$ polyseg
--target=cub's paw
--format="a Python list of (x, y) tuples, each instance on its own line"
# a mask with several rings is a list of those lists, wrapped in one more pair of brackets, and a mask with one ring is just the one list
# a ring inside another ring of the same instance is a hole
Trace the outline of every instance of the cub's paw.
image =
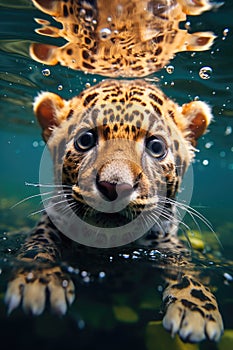
[(218, 341), (223, 333), (223, 324), (221, 315), (215, 298), (208, 288), (204, 287), (201, 283), (188, 276), (183, 276), (182, 280), (178, 283), (169, 285), (165, 290), (163, 296), (163, 301), (165, 309), (165, 315), (163, 321), (163, 325), (166, 330), (170, 331), (172, 335), (178, 334), (183, 341), (188, 342), (199, 342), (206, 339), (214, 341)]
[(8, 313), (10, 313), (19, 306), (22, 305), (23, 310), (27, 313), (35, 315), (39, 315), (44, 311), (47, 304), (48, 303), (52, 312), (56, 314), (62, 315), (66, 313), (68, 305), (71, 305), (74, 300), (75, 294), (75, 288), (73, 283), (69, 276), (62, 271), (60, 267), (56, 266), (57, 267), (43, 268), (37, 268), (29, 270), (23, 269), (18, 270), (15, 276), (8, 284), (5, 296), (5, 302), (8, 307)]

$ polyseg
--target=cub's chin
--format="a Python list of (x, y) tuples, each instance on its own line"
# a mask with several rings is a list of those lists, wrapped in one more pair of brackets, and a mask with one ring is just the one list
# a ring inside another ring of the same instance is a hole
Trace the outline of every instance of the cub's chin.
[(73, 207), (73, 212), (84, 222), (93, 226), (104, 228), (114, 228), (123, 226), (129, 224), (141, 214), (141, 212), (136, 213), (131, 211), (129, 208), (125, 208), (124, 210), (111, 212), (105, 212), (96, 210), (90, 207), (86, 207), (85, 209), (83, 208), (78, 210), (74, 208)]

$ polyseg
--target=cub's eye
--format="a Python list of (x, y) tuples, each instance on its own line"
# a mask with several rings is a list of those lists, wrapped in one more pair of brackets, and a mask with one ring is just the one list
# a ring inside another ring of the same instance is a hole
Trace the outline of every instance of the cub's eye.
[(96, 137), (96, 133), (93, 131), (85, 131), (77, 135), (77, 136), (74, 141), (74, 146), (78, 152), (79, 151), (84, 152), (89, 150), (96, 145), (97, 138)]
[(160, 160), (162, 160), (167, 154), (167, 145), (165, 141), (162, 137), (150, 136), (146, 141), (146, 147), (149, 154), (154, 157)]

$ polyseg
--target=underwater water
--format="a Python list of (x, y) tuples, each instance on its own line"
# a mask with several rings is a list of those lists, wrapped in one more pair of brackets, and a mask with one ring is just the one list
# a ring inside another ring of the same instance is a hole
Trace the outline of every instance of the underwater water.
[[(25, 201), (21, 204), (13, 206), (24, 198), (40, 193), (38, 189), (25, 183), (38, 183), (40, 162), (44, 147), (40, 129), (33, 115), (32, 104), (39, 91), (48, 91), (59, 93), (66, 99), (76, 95), (84, 89), (102, 80), (101, 76), (87, 74), (59, 66), (47, 66), (34, 61), (29, 56), (28, 49), (31, 42), (38, 41), (38, 35), (34, 31), (38, 26), (33, 19), (39, 17), (48, 18), (36, 9), (29, 0), (0, 0), (0, 101), (0, 147), (1, 153), (0, 196), (0, 336), (5, 348), (84, 349), (167, 349), (233, 349), (233, 289), (227, 274), (232, 276), (233, 246), (232, 232), (233, 228), (233, 64), (233, 26), (232, 22), (233, 10), (231, 0), (226, 0), (218, 10), (209, 11), (197, 17), (188, 17), (192, 31), (213, 31), (217, 36), (211, 50), (203, 52), (179, 52), (170, 63), (170, 70), (165, 68), (147, 78), (159, 85), (167, 95), (181, 104), (198, 98), (209, 103), (213, 110), (214, 120), (209, 128), (209, 132), (200, 139), (195, 161), (192, 165), (194, 184), (191, 190), (191, 201), (190, 205), (206, 217), (212, 225), (214, 232), (206, 225), (199, 221), (200, 228), (187, 214), (183, 220), (195, 231), (202, 231), (197, 239), (202, 240), (210, 252), (205, 261), (196, 261), (206, 276), (210, 278), (222, 313), (226, 331), (219, 345), (207, 342), (197, 345), (184, 344), (178, 338), (172, 339), (168, 333), (162, 328), (160, 306), (162, 280), (157, 270), (156, 257), (141, 251), (136, 251), (134, 255), (120, 253), (101, 262), (97, 255), (96, 261), (83, 260), (73, 261), (72, 271), (77, 283), (77, 299), (65, 317), (60, 318), (52, 315), (48, 312), (38, 317), (25, 316), (19, 309), (9, 317), (3, 300), (7, 279), (14, 264), (14, 255), (27, 232), (35, 225), (39, 215), (30, 215), (41, 209), (40, 197)], [(207, 67), (207, 76), (203, 79), (203, 67)], [(190, 192), (189, 181), (182, 187)]]

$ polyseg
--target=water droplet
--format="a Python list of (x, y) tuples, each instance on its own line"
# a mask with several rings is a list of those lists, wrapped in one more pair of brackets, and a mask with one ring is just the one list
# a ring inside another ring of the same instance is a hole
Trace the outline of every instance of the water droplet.
[(69, 273), (73, 273), (74, 272), (74, 268), (72, 266), (68, 266), (67, 269), (67, 270)]
[(88, 283), (90, 282), (90, 278), (91, 277), (87, 276), (83, 278), (83, 282)]
[(82, 8), (81, 10), (80, 8), (79, 14), (82, 18), (83, 17), (86, 15), (86, 10)]
[(101, 271), (99, 274), (99, 278), (104, 278), (106, 275), (104, 271)]
[(199, 72), (199, 76), (203, 79), (206, 80), (210, 78), (212, 74), (212, 68), (207, 66), (203, 67), (202, 67)]
[(57, 88), (59, 91), (63, 90), (63, 85), (59, 84)]
[(86, 89), (87, 88), (91, 87), (91, 85), (88, 81), (85, 85)]
[(34, 279), (34, 274), (31, 272), (29, 272), (26, 277), (27, 281), (30, 281)]
[(164, 289), (162, 285), (158, 285), (157, 288), (158, 292), (161, 292), (159, 293), (163, 292)]
[(87, 277), (88, 276), (88, 272), (86, 271), (82, 271), (81, 274), (82, 277)]
[(51, 73), (49, 69), (45, 68), (47, 69), (43, 69), (42, 72), (42, 74), (45, 76), (50, 76)]
[(206, 158), (205, 161), (204, 159), (202, 163), (205, 167), (206, 166), (210, 163), (209, 162)]
[(123, 258), (127, 259), (131, 256), (129, 254), (122, 254)]
[(68, 282), (67, 280), (63, 280), (62, 282), (62, 286), (63, 288), (67, 288), (69, 283)]
[(109, 38), (112, 32), (111, 31), (109, 28), (102, 28), (99, 33), (100, 38), (103, 40), (105, 40)]
[(174, 66), (170, 65), (166, 67), (166, 70), (168, 74), (172, 74), (174, 71)]
[(223, 275), (225, 279), (229, 282), (232, 282), (233, 280), (232, 274), (231, 276), (229, 273), (224, 273)]
[(229, 31), (228, 27), (227, 29), (226, 27), (223, 31), (224, 38), (225, 37), (228, 35)]
[(185, 28), (188, 30), (192, 29), (191, 28), (191, 22), (187, 21), (185, 24)]
[(84, 320), (79, 320), (77, 323), (79, 329), (81, 330), (85, 328), (85, 324)]

